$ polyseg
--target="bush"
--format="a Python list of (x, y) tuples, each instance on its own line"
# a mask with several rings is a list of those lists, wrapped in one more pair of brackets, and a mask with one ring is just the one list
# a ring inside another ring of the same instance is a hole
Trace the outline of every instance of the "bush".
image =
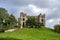
[(54, 31), (58, 33), (60, 33), (60, 25), (58, 24), (54, 26)]

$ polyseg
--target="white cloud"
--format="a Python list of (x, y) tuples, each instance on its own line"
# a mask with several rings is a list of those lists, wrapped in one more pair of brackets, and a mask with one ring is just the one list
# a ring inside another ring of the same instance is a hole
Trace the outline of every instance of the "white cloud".
[(24, 12), (29, 15), (39, 15), (39, 13), (45, 14), (44, 13), (46, 14), (48, 11), (48, 9), (46, 8), (40, 8), (35, 5), (31, 4), (30, 4), (26, 6), (21, 6), (16, 8), (19, 16), (20, 12)]
[(60, 19), (50, 19), (46, 21), (46, 27), (51, 28), (53, 29), (54, 27), (54, 25), (59, 24), (60, 24)]
[(48, 9), (46, 8), (40, 8), (34, 5), (30, 4), (29, 3), (28, 8), (36, 15), (38, 15), (40, 13), (47, 13)]
[(48, 20), (48, 23), (52, 23), (54, 20), (55, 19), (52, 19)]

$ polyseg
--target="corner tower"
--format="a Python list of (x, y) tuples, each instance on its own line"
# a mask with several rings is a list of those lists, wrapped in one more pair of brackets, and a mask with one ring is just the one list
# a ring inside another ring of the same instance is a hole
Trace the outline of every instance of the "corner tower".
[(20, 14), (20, 18), (21, 28), (25, 27), (27, 18), (27, 15), (25, 13), (21, 12)]
[(41, 14), (41, 12), (38, 16), (38, 21), (44, 25), (45, 27), (45, 14)]

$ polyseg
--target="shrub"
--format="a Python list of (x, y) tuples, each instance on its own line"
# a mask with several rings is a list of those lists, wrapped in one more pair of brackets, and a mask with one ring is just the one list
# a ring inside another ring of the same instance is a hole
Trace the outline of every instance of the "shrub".
[(58, 33), (60, 33), (60, 25), (58, 24), (54, 26), (54, 31)]

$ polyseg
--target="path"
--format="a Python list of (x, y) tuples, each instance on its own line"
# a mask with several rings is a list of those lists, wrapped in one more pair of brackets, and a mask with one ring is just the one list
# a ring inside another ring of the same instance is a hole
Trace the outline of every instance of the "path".
[(5, 32), (12, 32), (16, 30), (17, 29), (8, 29), (10, 30), (5, 30)]

